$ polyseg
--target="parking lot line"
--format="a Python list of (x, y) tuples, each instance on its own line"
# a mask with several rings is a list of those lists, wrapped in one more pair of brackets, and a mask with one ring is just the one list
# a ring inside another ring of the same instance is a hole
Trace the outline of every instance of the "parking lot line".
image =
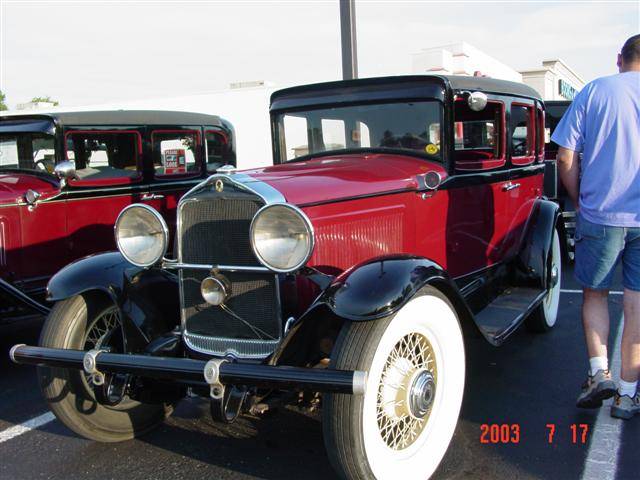
[[(572, 289), (560, 289), (561, 293), (570, 293), (581, 294), (583, 293), (582, 290)], [(612, 295), (622, 295), (625, 293), (621, 291), (610, 291), (609, 294)]]
[[(599, 410), (593, 430), (581, 480), (614, 480), (616, 476), (622, 429), (624, 420), (617, 419), (610, 417), (610, 406), (613, 400), (607, 400)], [(620, 346), (624, 324), (624, 317), (622, 316), (616, 337), (612, 354), (610, 370), (618, 376), (621, 368)]]
[(0, 432), (0, 443), (2, 443), (48, 423), (54, 420), (56, 416), (51, 412), (46, 412), (46, 413), (22, 423), (9, 428)]

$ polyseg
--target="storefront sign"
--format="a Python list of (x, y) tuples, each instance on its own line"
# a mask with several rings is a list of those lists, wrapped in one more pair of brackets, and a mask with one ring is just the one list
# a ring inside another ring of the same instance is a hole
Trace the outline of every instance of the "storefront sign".
[(563, 97), (568, 100), (573, 100), (577, 94), (577, 90), (564, 80), (559, 79), (559, 94)]

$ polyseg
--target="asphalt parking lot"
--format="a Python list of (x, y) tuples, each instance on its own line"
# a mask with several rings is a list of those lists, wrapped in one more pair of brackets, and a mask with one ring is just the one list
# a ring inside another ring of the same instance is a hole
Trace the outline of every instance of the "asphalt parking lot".
[[(580, 294), (571, 291), (576, 288), (569, 268), (565, 268), (558, 324), (550, 334), (532, 335), (521, 329), (502, 348), (494, 349), (477, 340), (468, 345), (468, 378), (460, 421), (452, 443), (435, 477), (441, 479), (553, 479), (598, 478), (639, 479), (640, 459), (637, 448), (640, 437), (640, 417), (624, 422), (610, 419), (607, 411), (582, 411), (575, 408), (574, 401), (586, 373), (587, 358), (583, 345), (579, 316)], [(34, 367), (11, 365), (6, 354), (7, 348), (15, 342), (31, 343), (36, 341), (38, 328), (37, 324), (4, 335), (0, 341), (0, 473), (1, 479), (107, 479), (276, 478), (335, 478), (324, 451), (319, 415), (291, 409), (261, 419), (245, 416), (232, 425), (215, 425), (208, 414), (208, 403), (197, 399), (184, 399), (175, 413), (164, 425), (142, 438), (118, 444), (100, 444), (79, 438), (56, 420), (40, 416), (48, 411), (38, 389)], [(507, 424), (512, 433), (507, 440), (515, 440), (514, 431), (519, 430), (518, 442), (492, 443), (491, 426)], [(611, 299), (612, 339), (617, 337), (622, 311), (622, 297), (614, 294)], [(40, 418), (41, 426), (21, 434), (15, 427), (35, 418)], [(618, 279), (615, 290), (622, 290)]]

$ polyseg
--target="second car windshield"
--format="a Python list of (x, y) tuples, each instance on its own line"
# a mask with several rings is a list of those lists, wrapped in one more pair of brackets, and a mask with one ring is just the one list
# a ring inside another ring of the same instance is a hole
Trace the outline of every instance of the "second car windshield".
[(317, 154), (336, 150), (381, 149), (404, 150), (422, 154), (436, 160), (441, 158), (440, 146), (441, 104), (436, 101), (421, 101), (358, 105), (282, 113), (277, 116), (277, 122), (280, 156), (280, 161), (284, 162), (308, 155)]
[(28, 133), (4, 133), (0, 135), (0, 170), (7, 169), (12, 169), (35, 170), (41, 172), (45, 172), (52, 173), (55, 163), (55, 145), (53, 136), (44, 134)]

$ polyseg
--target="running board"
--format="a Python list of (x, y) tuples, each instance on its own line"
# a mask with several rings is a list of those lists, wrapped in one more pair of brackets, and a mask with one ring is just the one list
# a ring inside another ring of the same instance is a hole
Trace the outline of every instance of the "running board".
[(524, 320), (540, 303), (544, 298), (547, 292), (536, 288), (517, 287), (506, 290), (491, 303), (475, 316), (476, 322), (482, 333), (488, 338), (493, 339), (496, 344), (502, 343), (506, 337), (514, 331)]

